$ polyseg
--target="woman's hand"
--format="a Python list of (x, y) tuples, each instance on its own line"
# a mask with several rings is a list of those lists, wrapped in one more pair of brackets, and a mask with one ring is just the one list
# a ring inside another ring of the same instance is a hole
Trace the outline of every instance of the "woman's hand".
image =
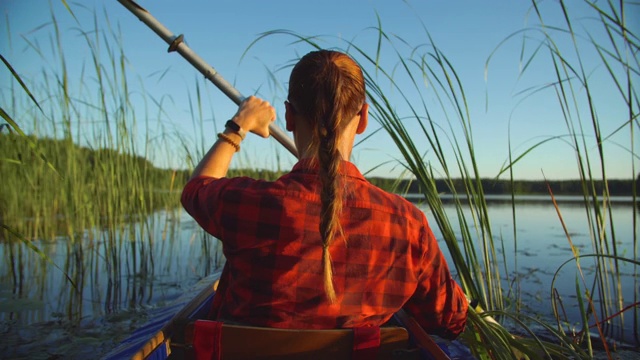
[[(254, 133), (265, 138), (270, 137), (269, 124), (275, 120), (275, 110), (268, 102), (251, 95), (241, 103), (237, 112), (232, 119), (235, 122), (244, 130)], [(225, 140), (218, 139), (212, 147), (198, 164), (194, 170), (192, 178), (199, 176), (205, 176), (215, 178), (221, 178), (226, 176), (233, 155), (236, 151), (238, 145), (233, 146)], [(233, 130), (225, 129), (224, 134), (231, 134)], [(237, 135), (238, 142), (242, 140), (241, 136)]]
[(235, 122), (243, 129), (258, 135), (266, 139), (270, 135), (269, 128), (270, 123), (274, 121), (276, 117), (275, 109), (269, 102), (254, 96), (250, 96), (241, 103), (238, 110), (232, 119)]

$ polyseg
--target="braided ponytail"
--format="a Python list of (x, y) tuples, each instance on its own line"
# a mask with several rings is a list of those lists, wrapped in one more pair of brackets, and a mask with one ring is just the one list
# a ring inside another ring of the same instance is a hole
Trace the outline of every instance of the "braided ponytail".
[(321, 209), (319, 228), (323, 250), (322, 254), (324, 287), (328, 299), (332, 304), (337, 300), (334, 286), (330, 247), (338, 234), (342, 232), (340, 221), (344, 193), (340, 168), (342, 157), (338, 147), (344, 126), (361, 108), (365, 100), (364, 81), (360, 68), (352, 59), (343, 53), (322, 50), (305, 55), (295, 67), (291, 74), (289, 92), (289, 101), (296, 104), (297, 111), (302, 111), (301, 115), (313, 124), (314, 133), (311, 145), (316, 155), (315, 159), (319, 166)]
[[(326, 98), (332, 99), (327, 104), (327, 112), (316, 127), (321, 133), (318, 150), (319, 172), (319, 177), (321, 185), (321, 209), (320, 230), (323, 242), (323, 251), (322, 255), (324, 276), (324, 286), (326, 294), (331, 303), (335, 303), (336, 295), (333, 280), (332, 268), (329, 247), (334, 240), (337, 232), (341, 230), (339, 221), (342, 208), (342, 195), (343, 189), (339, 172), (342, 157), (338, 149), (338, 143), (340, 132), (339, 124), (343, 114), (339, 105), (341, 86), (336, 86), (340, 80), (338, 69), (332, 66), (327, 69), (327, 80), (324, 85)], [(317, 101), (327, 101), (319, 96)]]

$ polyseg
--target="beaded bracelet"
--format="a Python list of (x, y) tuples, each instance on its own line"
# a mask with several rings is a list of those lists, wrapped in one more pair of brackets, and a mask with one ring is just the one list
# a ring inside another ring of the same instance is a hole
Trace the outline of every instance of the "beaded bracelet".
[(240, 149), (240, 145), (227, 135), (222, 133), (218, 133), (217, 135), (219, 139), (220, 139), (233, 146), (237, 153)]

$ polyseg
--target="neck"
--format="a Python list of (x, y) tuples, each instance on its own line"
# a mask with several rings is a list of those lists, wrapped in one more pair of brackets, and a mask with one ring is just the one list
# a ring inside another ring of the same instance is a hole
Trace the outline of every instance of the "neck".
[[(308, 159), (317, 157), (315, 149), (309, 148), (309, 143), (303, 144), (296, 141), (296, 147), (299, 153), (299, 158), (300, 160), (304, 159)], [(352, 146), (339, 144), (338, 147), (342, 160), (349, 161), (351, 156)]]
[[(302, 124), (298, 124), (293, 132), (294, 141), (299, 153), (299, 159), (313, 158), (317, 156), (316, 149), (310, 147), (312, 136), (312, 130), (307, 126)], [(351, 126), (347, 126), (344, 130), (337, 145), (339, 151), (341, 155), (342, 160), (349, 161), (351, 156), (352, 150), (356, 135), (355, 131)]]

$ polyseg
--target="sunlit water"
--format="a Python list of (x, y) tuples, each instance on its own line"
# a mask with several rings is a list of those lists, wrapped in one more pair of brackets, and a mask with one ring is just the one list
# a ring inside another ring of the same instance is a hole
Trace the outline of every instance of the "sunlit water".
[[(150, 217), (143, 227), (138, 224), (130, 225), (114, 239), (113, 235), (99, 230), (85, 236), (82, 245), (70, 246), (65, 238), (35, 243), (58, 267), (42, 260), (38, 254), (20, 244), (0, 244), (0, 254), (3, 260), (0, 266), (0, 353), (6, 358), (50, 358), (59, 355), (80, 358), (107, 352), (124, 336), (153, 316), (154, 309), (162, 307), (190, 289), (200, 279), (218, 270), (223, 264), (218, 241), (203, 234), (195, 222), (181, 210), (175, 213), (159, 212)], [(505, 295), (511, 299), (518, 300), (524, 313), (552, 320), (552, 282), (562, 301), (562, 310), (571, 324), (579, 322), (575, 277), (580, 276), (574, 261), (560, 269), (562, 264), (573, 257), (569, 242), (555, 209), (546, 197), (530, 197), (516, 203), (515, 242), (512, 205), (503, 197), (495, 197), (490, 200), (489, 213), (500, 259), (507, 259), (500, 264)], [(593, 239), (584, 205), (566, 198), (559, 205), (571, 241), (581, 255), (593, 253)], [(623, 198), (611, 203), (617, 251), (620, 256), (635, 259), (633, 204)], [(617, 285), (619, 280), (626, 306), (639, 300), (638, 269), (628, 263), (620, 262), (620, 278), (611, 279)], [(594, 260), (586, 258), (579, 261), (585, 281), (578, 277), (582, 294), (591, 287), (595, 271)], [(625, 338), (633, 335), (633, 312), (638, 309), (625, 311)], [(453, 205), (445, 205), (455, 229), (457, 221)], [(437, 238), (441, 238), (428, 209), (424, 208)], [(116, 240), (118, 250), (116, 254), (108, 244)], [(611, 228), (607, 217), (607, 239), (611, 240)], [(75, 290), (63, 273), (67, 273), (76, 284)], [(470, 211), (465, 214), (468, 224), (473, 224)], [(512, 302), (510, 310), (514, 309), (516, 302)]]
[[(521, 196), (515, 203), (515, 233), (514, 228), (514, 211), (509, 196), (489, 196), (489, 216), (502, 278), (503, 292), (511, 301), (507, 310), (513, 311), (519, 305), (524, 313), (549, 321), (555, 318), (552, 303), (555, 297), (561, 319), (567, 320), (568, 327), (580, 329), (579, 293), (586, 302), (586, 292), (592, 293), (597, 267), (596, 257), (584, 257), (577, 262), (573, 260), (572, 244), (581, 257), (595, 253), (595, 246), (609, 249), (608, 253), (631, 259), (637, 259), (638, 254), (634, 247), (634, 209), (630, 198), (618, 197), (610, 204), (612, 216), (604, 219), (604, 236), (599, 236), (592, 210), (587, 214), (582, 197), (561, 197), (557, 199), (560, 216), (548, 196)], [(640, 302), (640, 282), (637, 276), (640, 269), (631, 263), (619, 261), (619, 276), (606, 277), (609, 291), (605, 297), (618, 300), (617, 289), (622, 293), (624, 306)], [(624, 332), (616, 326), (607, 328), (608, 335), (633, 343), (638, 343), (638, 324), (634, 322), (634, 311), (640, 315), (640, 310), (636, 307), (624, 312)], [(445, 208), (455, 229), (460, 229), (454, 206), (445, 202)], [(474, 227), (470, 210), (465, 210), (465, 217), (473, 235), (480, 238)], [(428, 209), (424, 207), (431, 224), (435, 224)], [(433, 228), (437, 238), (441, 238), (438, 229)], [(589, 324), (595, 324), (594, 317), (589, 317)], [(599, 312), (600, 303), (595, 301), (594, 305)], [(611, 269), (615, 263), (607, 261)], [(446, 245), (440, 240), (441, 247), (445, 249)], [(615, 251), (612, 243), (615, 235)], [(614, 222), (612, 235), (611, 218)]]

